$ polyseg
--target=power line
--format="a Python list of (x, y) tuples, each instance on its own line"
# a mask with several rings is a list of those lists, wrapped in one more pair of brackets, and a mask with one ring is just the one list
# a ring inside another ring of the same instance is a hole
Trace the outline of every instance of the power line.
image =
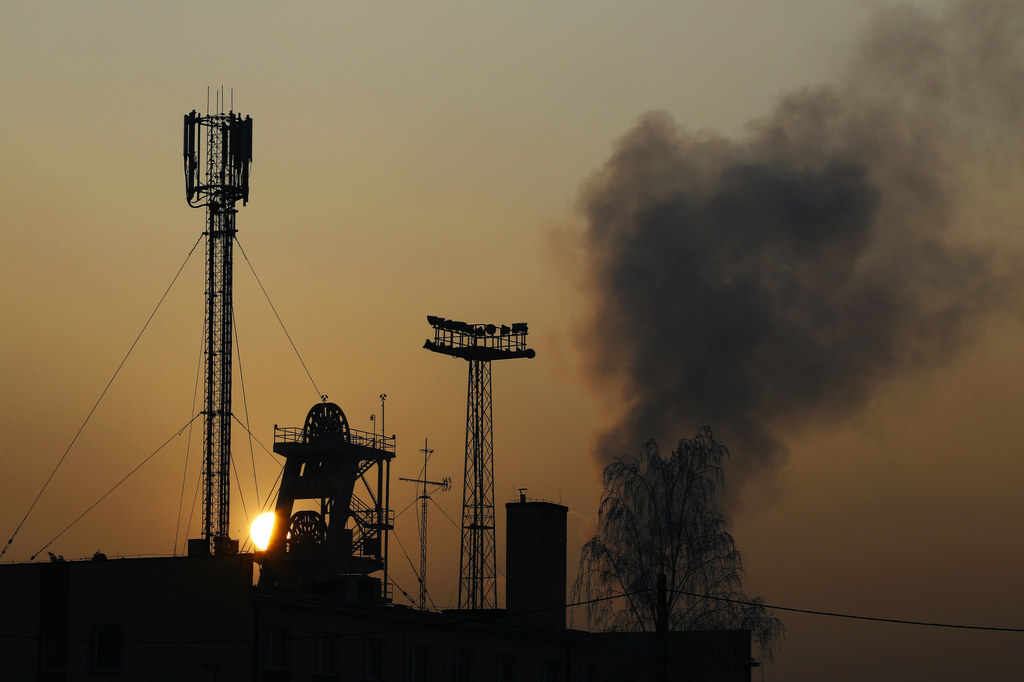
[(200, 235), (160, 298), (138, 334), (90, 410), (84, 420), (46, 480), (4, 547), (0, 552), (0, 559), (6, 553), (25, 522), (35, 507), (77, 440), (121, 370), (181, 273), (198, 245), (202, 239), (202, 235)]
[[(244, 380), (244, 374), (241, 355), (237, 322), (233, 306), (231, 311), (235, 340), (234, 346), (239, 368), (239, 378), (241, 387), (243, 410), (245, 414), (247, 428), (250, 423)], [(252, 442), (253, 438), (250, 429), (246, 428), (249, 438), (250, 457), (253, 475), (256, 501), (258, 505), (260, 499), (254, 454)], [(241, 485), (239, 480), (239, 494), (242, 495)]]
[[(413, 564), (409, 555), (405, 549), (398, 534), (394, 532), (394, 536), (400, 547), (404, 556), (407, 560), (414, 575), (422, 586), (423, 582), (424, 584), (423, 577)], [(391, 582), (396, 585), (403, 594), (412, 601), (412, 599), (392, 578)], [(436, 611), (437, 605), (429, 594), (430, 593), (425, 594)], [(418, 605), (418, 602), (413, 601), (413, 605)], [(413, 505), (406, 506), (406, 510)], [(412, 503), (414, 504), (416, 500)]]
[(435, 505), (441, 512), (452, 524), (456, 529), (460, 528), (459, 524), (452, 519), (450, 515), (441, 507), (439, 503), (430, 498), (430, 502), (434, 502)]
[[(237, 467), (235, 462), (235, 458), (231, 458), (231, 465), (235, 480), (235, 485), (238, 491), (240, 501), (242, 505), (243, 515), (245, 517), (247, 526), (251, 524), (251, 520), (248, 513), (244, 500), (244, 496), (239, 478)], [(259, 501), (257, 497), (257, 503)]]
[[(417, 570), (413, 564), (410, 557), (404, 547), (397, 533), (395, 533), (394, 536), (399, 545), (401, 549), (403, 554), (407, 560), (414, 575), (418, 580), (422, 581), (422, 578)], [(413, 601), (414, 605), (417, 602)]]
[(316, 384), (310, 372), (290, 335), (285, 327), (283, 322), (258, 276), (253, 266), (236, 235), (235, 241), (238, 245), (240, 250), (254, 277), (265, 297), (294, 351), (299, 361), (306, 373), (317, 394), (318, 400), (323, 396)]
[[(405, 624), (393, 627), (358, 630), (332, 634), (341, 637), (354, 637), (385, 634), (415, 630), (426, 630), (447, 627), (453, 623), (499, 623), (504, 619), (566, 608), (573, 608), (599, 602), (634, 596), (654, 590), (650, 588), (633, 592), (612, 594), (552, 607), (541, 608), (513, 614), (507, 611), (499, 611), (473, 615), (450, 613), (445, 615), (445, 622), (430, 621), (415, 625)], [(670, 590), (675, 593), (694, 597), (731, 602), (811, 615), (920, 626), (973, 630), (1024, 633), (1024, 628), (1012, 628), (956, 624), (861, 616), (841, 613), (764, 604), (748, 600), (741, 600), (676, 590)], [(179, 639), (123, 640), (122, 644), (131, 645), (231, 644), (266, 642), (266, 638), (243, 638)], [(41, 635), (24, 635), (0, 632), (1, 639), (40, 640)], [(292, 636), (291, 640), (314, 640), (322, 635), (318, 633), (314, 635)], [(67, 638), (67, 642), (83, 642), (92, 641), (86, 639)], [(406, 592), (398, 588), (411, 599)]]
[(419, 497), (417, 497), (404, 508), (394, 516), (396, 520), (399, 518), (415, 504), (419, 499)]
[[(189, 433), (186, 443), (185, 460), (176, 523), (175, 538), (173, 548), (174, 553), (177, 554), (177, 544), (180, 528), (180, 522), (185, 491), (192, 438), (192, 427), (190, 423)], [(202, 367), (203, 348), (206, 332), (206, 319), (204, 318), (200, 340), (195, 382), (191, 413), (195, 415)], [(187, 536), (195, 504), (195, 496), (190, 510), (189, 521), (184, 530)]]
[[(485, 613), (464, 614), (452, 613), (444, 614), (444, 622), (437, 621), (439, 614), (431, 614), (427, 622), (351, 631), (330, 634), (337, 637), (358, 637), (389, 634), (417, 630), (429, 630), (447, 627), (453, 624), (475, 624), (498, 623), (507, 619), (514, 619), (527, 615), (566, 608), (561, 606), (551, 607), (513, 613), (503, 610), (490, 611)], [(172, 639), (120, 640), (123, 645), (172, 645), (205, 644), (238, 644), (265, 643), (271, 640), (265, 637), (248, 637), (244, 638)], [(594, 598), (566, 605), (566, 607), (582, 606), (591, 603), (629, 596), (640, 593), (636, 592)], [(0, 633), (0, 639), (39, 640), (44, 637), (38, 635), (24, 635), (9, 633)], [(308, 635), (290, 635), (289, 641), (310, 641), (318, 639), (326, 633), (319, 633)], [(94, 640), (68, 637), (63, 640), (72, 643), (90, 642)], [(425, 613), (419, 610), (395, 612), (395, 616), (407, 613)], [(415, 603), (405, 590), (396, 584), (399, 590), (409, 599)]]
[[(196, 483), (194, 489), (193, 500), (191, 504), (189, 517), (185, 527), (186, 537), (191, 526), (192, 520), (196, 509), (202, 482), (202, 474), (196, 477)], [(187, 552), (187, 545), (186, 543), (185, 551)]]
[(938, 628), (1023, 633), (1024, 628), (1020, 628), (959, 624), (943, 622), (902, 619), (861, 615), (783, 606), (718, 596), (706, 595), (678, 590), (670, 590), (672, 593), (698, 598), (739, 604), (795, 613), (845, 619)]
[[(239, 418), (232, 413), (232, 418), (256, 443), (267, 454), (273, 458), (274, 453), (262, 443), (257, 435), (252, 432), (247, 424), (238, 419)], [(283, 463), (281, 466), (283, 469)], [(277, 462), (276, 458), (274, 461)]]
[(54, 542), (58, 539), (108, 496), (112, 493), (158, 453), (176, 437), (180, 436), (202, 413), (199, 413), (194, 416), (166, 440), (112, 487), (34, 554), (29, 558), (32, 562), (38, 554), (45, 550)]
[[(277, 477), (271, 486), (270, 490), (265, 500), (259, 506), (260, 512), (267, 508), (278, 484), (282, 477), (284, 469), (284, 463), (279, 463), (280, 470)], [(256, 435), (251, 432), (246, 424), (242, 423), (234, 414), (232, 417), (249, 435), (261, 448), (265, 452), (269, 455), (274, 455), (259, 439)]]

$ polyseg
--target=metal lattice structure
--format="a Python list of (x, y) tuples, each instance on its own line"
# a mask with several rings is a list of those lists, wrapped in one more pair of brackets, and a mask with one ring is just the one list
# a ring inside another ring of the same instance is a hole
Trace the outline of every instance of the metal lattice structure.
[[(275, 427), (274, 453), (286, 457), (274, 512), (275, 521), (267, 549), (257, 560), (263, 565), (259, 585), (268, 587), (326, 589), (366, 601), (390, 602), (387, 558), (389, 533), (394, 527), (394, 513), (389, 506), (390, 464), (395, 455), (395, 438), (351, 428), (345, 414), (338, 405), (325, 401), (311, 407), (302, 427)], [(382, 577), (373, 579), (370, 575), (379, 572)]]
[(469, 360), (469, 371), (466, 427), (461, 556), (460, 565), (460, 608), (475, 609), (496, 608), (494, 505), (493, 496), (493, 445), (490, 361)]
[(469, 364), (466, 428), (461, 553), (460, 561), (459, 609), (496, 609), (494, 502), (491, 360), (535, 357), (535, 351), (527, 347), (527, 323), (517, 323), (513, 325), (471, 324), (428, 315), (427, 321), (434, 329), (434, 339), (425, 341), (424, 349), (466, 360)]
[(432, 481), (427, 478), (427, 465), (429, 457), (434, 451), (428, 448), (426, 439), (423, 447), (420, 451), (424, 455), (423, 478), (417, 479), (400, 477), (399, 480), (416, 483), (422, 485), (421, 493), (418, 498), (421, 506), (419, 524), (420, 556), (419, 587), (418, 606), (419, 610), (426, 610), (427, 592), (426, 586), (427, 568), (427, 534), (428, 502), (430, 498), (427, 487), (429, 485), (437, 486), (443, 491), (449, 490), (451, 483), (450, 478), (445, 477), (440, 481)]
[(247, 203), (249, 188), (249, 172), (252, 156), (252, 119), (230, 112), (203, 116), (194, 111), (184, 116), (184, 157), (187, 201), (191, 207), (206, 207), (206, 233), (207, 239), (206, 272), (205, 399), (204, 408), (202, 540), (206, 543), (206, 551), (221, 554), (237, 551), (237, 542), (229, 540), (230, 502), (232, 336), (232, 261), (237, 201)]

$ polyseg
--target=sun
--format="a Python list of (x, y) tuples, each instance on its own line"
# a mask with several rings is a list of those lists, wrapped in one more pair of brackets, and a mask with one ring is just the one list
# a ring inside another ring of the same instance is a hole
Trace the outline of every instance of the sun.
[(255, 546), (261, 551), (266, 549), (269, 543), (275, 520), (275, 514), (272, 512), (267, 512), (257, 517), (253, 522), (250, 529), (250, 536)]

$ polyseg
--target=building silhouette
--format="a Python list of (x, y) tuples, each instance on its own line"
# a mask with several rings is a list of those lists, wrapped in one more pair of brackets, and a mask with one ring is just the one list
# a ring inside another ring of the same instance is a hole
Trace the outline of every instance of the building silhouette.
[(285, 459), (268, 549), (244, 554), (228, 534), (231, 454), (232, 256), (237, 201), (248, 202), (253, 122), (231, 112), (200, 115), (194, 111), (184, 117), (184, 153), (188, 204), (206, 209), (207, 251), (203, 528), (201, 537), (189, 539), (187, 556), (109, 559), (98, 552), (91, 560), (0, 564), (0, 680), (71, 682), (101, 680), (295, 682), (515, 682), (612, 682), (659, 678), (747, 682), (752, 664), (749, 632), (670, 633), (666, 638), (566, 629), (566, 506), (521, 498), (507, 505), (507, 609), (495, 609), (493, 495), (490, 459), (490, 360), (534, 356), (525, 344), (526, 324), (474, 326), (430, 316), (437, 335), (425, 347), (471, 361), (468, 433), (475, 480), (472, 505), (464, 500), (464, 550), (469, 536), (477, 546), (460, 578), (474, 587), (456, 610), (432, 612), (391, 604), (388, 574), (388, 537), (395, 524), (389, 494), (391, 460), (396, 456), (394, 437), (352, 429), (341, 407), (324, 399), (310, 408), (302, 427), (275, 427), (274, 452)]
[[(315, 405), (302, 431), (280, 429), (275, 449), (287, 457), (277, 508), (290, 514), (291, 523), (264, 552), (214, 555), (200, 550), (191, 556), (109, 559), (98, 553), (92, 560), (35, 562), (0, 565), (0, 679), (69, 682), (84, 680), (192, 680), (290, 682), (443, 682), (614, 682), (660, 678), (660, 640), (645, 634), (593, 633), (566, 628), (566, 506), (521, 497), (507, 505), (507, 609), (423, 611), (389, 603), (383, 569), (387, 514), (351, 501), (353, 473), (390, 461), (386, 442), (362, 443), (345, 430), (332, 427), (345, 419), (339, 408)], [(666, 679), (746, 682), (752, 667), (750, 632), (669, 633)], [(312, 509), (295, 510), (301, 500), (313, 501)], [(325, 509), (329, 518), (304, 512)], [(359, 543), (352, 540), (373, 523)]]

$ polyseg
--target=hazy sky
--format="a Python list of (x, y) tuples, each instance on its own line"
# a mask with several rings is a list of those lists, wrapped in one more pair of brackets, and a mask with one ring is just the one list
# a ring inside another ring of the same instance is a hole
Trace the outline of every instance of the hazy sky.
[[(842, 324), (810, 327), (859, 346), (819, 361), (832, 382), (792, 400), (786, 365), (753, 376), (778, 388), (709, 424), (734, 451), (733, 531), (747, 567), (746, 591), (779, 605), (886, 617), (1010, 627), (1023, 627), (1020, 536), (1024, 390), (1019, 287), (1022, 143), (1019, 131), (1024, 21), (1007, 3), (915, 3), (926, 15), (893, 10), (895, 3), (791, 0), (726, 2), (406, 3), (129, 3), (9, 3), (0, 10), (0, 177), (3, 463), (0, 532), (9, 537), (203, 229), (203, 213), (185, 205), (180, 146), (182, 114), (206, 108), (207, 86), (234, 88), (234, 109), (255, 119), (251, 202), (238, 213), (238, 237), (320, 390), (343, 407), (354, 427), (367, 429), (386, 392), (385, 429), (399, 438), (391, 501), (401, 511), (417, 493), (398, 476), (418, 476), (424, 437), (435, 451), (428, 474), (462, 481), (466, 363), (423, 351), (427, 313), (475, 322), (528, 322), (537, 357), (494, 366), (495, 470), (501, 564), (503, 504), (520, 488), (570, 506), (570, 577), (583, 540), (593, 531), (599, 493), (598, 443), (646, 401), (674, 415), (628, 421), (668, 431), (697, 420), (701, 399), (683, 391), (638, 395), (631, 383), (637, 357), (670, 358), (694, 348), (667, 335), (638, 341), (619, 325), (636, 307), (613, 308), (589, 240), (600, 224), (593, 206), (642, 206), (613, 172), (648, 112), (660, 112), (659, 143), (669, 168), (693, 166), (693, 186), (659, 170), (653, 179), (698, 204), (718, 195), (702, 181), (732, 163), (777, 163), (815, 177), (827, 160), (852, 161), (878, 199), (869, 263), (888, 277), (868, 279), (901, 317), (859, 337), (861, 307), (838, 305)], [(200, 246), (4, 559), (26, 560), (191, 418), (202, 323), (203, 271)], [(1015, 675), (1021, 635), (887, 625), (781, 613), (788, 636), (764, 680), (952, 680)], [(195, 491), (199, 441), (180, 436), (49, 549), (68, 558), (172, 553), (186, 456), (185, 519)], [(236, 249), (236, 329), (244, 381), (235, 380), (235, 411), (269, 448), (274, 424), (299, 426), (317, 394)], [(242, 492), (232, 497), (233, 527), (241, 538), (256, 502), (252, 460), (265, 497), (279, 465), (235, 427), (234, 450)], [(439, 607), (455, 603), (458, 531), (435, 509), (431, 514), (429, 588)], [(824, 83), (838, 107), (815, 132), (802, 117)], [(775, 447), (767, 465), (750, 465), (750, 426), (753, 418)], [(416, 579), (396, 542), (391, 566), (398, 585), (415, 597)], [(415, 508), (398, 518), (397, 536), (417, 564)], [(834, 261), (796, 250), (791, 271), (816, 274)], [(461, 486), (435, 497), (449, 516), (459, 518)], [(893, 342), (865, 364), (859, 351), (880, 335)], [(666, 306), (666, 329), (678, 329), (675, 307)], [(780, 271), (759, 268), (762, 286)], [(668, 441), (691, 433), (647, 433)]]

